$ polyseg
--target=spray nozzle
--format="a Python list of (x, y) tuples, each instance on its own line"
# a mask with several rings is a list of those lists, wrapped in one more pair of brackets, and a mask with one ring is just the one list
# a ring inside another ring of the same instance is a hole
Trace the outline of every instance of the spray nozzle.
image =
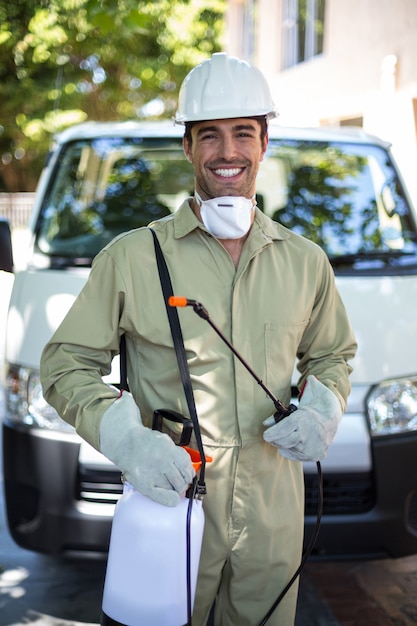
[(168, 300), (169, 306), (174, 307), (184, 307), (191, 306), (193, 309), (199, 316), (207, 321), (211, 321), (210, 320), (208, 312), (202, 304), (198, 301), (181, 296), (171, 296)]

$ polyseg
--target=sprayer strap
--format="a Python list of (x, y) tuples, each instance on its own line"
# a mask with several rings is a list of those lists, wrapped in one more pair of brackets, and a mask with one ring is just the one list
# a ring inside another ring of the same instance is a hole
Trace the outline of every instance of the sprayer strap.
[(194, 427), (194, 431), (198, 448), (202, 461), (202, 465), (198, 482), (200, 488), (204, 488), (205, 458), (196, 408), (190, 375), (184, 345), (182, 332), (177, 309), (168, 304), (169, 297), (173, 295), (173, 289), (167, 265), (162, 250), (155, 232), (150, 228), (154, 239), (155, 251), (157, 263), (165, 305), (170, 326), (179, 369), (190, 415)]
[(129, 387), (127, 379), (127, 363), (126, 342), (126, 338), (124, 333), (120, 338), (120, 389), (122, 390), (129, 391)]

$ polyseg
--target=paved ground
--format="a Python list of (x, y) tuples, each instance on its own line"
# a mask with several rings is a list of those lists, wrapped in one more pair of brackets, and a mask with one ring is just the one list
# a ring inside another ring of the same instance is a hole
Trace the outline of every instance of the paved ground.
[[(329, 624), (339, 624), (343, 626), (410, 626), (417, 623), (417, 557), (413, 556), (404, 559), (337, 563), (308, 563), (305, 572), (305, 580), (312, 584), (315, 592), (326, 605), (336, 621), (329, 622)], [(316, 622), (325, 626), (327, 622)]]

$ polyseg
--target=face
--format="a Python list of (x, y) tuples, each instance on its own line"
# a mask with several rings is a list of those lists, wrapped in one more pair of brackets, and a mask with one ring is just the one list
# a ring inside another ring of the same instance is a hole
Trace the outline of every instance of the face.
[(235, 118), (237, 119), (215, 120), (198, 122), (191, 128), (192, 144), (184, 137), (184, 149), (187, 159), (193, 164), (196, 183), (196, 189), (203, 200), (223, 196), (242, 196), (248, 198), (254, 196), (256, 188), (256, 178), (260, 163), (263, 159), (268, 142), (267, 137), (261, 141), (261, 128), (258, 121), (250, 118)]

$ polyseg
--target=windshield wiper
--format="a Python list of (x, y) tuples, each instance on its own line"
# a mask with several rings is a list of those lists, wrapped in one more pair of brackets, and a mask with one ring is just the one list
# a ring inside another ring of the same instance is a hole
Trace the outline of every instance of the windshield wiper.
[(375, 263), (375, 261), (380, 261), (386, 264), (398, 265), (398, 260), (405, 257), (412, 258), (410, 257), (415, 257), (417, 263), (417, 255), (416, 251), (392, 250), (374, 250), (372, 251), (360, 252), (338, 255), (328, 257), (333, 266), (350, 265), (359, 262), (366, 262)]

